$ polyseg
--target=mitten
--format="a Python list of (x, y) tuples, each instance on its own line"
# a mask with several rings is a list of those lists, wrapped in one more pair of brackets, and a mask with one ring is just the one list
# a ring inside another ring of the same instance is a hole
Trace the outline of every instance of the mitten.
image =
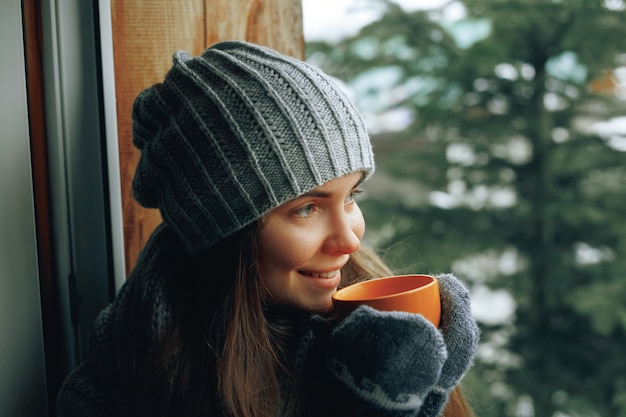
[(421, 407), (424, 400), (439, 380), (447, 355), (443, 338), (439, 331), (421, 315), (401, 312), (382, 312), (367, 306), (361, 306), (336, 326), (330, 336), (328, 347), (328, 363), (331, 373), (348, 392), (340, 401), (349, 402), (351, 397), (356, 398), (351, 407), (347, 407), (351, 415), (366, 416), (414, 416)]
[(437, 276), (439, 283), (442, 310), (440, 328), (446, 347), (448, 355), (447, 359), (443, 365), (441, 375), (436, 385), (426, 398), (418, 416), (423, 417), (436, 417), (441, 411), (448, 399), (451, 391), (458, 384), (465, 373), (471, 367), (476, 352), (479, 339), (479, 329), (471, 314), (471, 308), (468, 290), (457, 278), (450, 274)]

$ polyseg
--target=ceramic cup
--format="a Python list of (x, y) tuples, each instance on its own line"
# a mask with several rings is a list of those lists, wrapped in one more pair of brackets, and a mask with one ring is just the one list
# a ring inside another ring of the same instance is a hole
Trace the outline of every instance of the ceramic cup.
[(403, 311), (421, 314), (438, 328), (441, 314), (440, 298), (438, 282), (435, 277), (427, 275), (401, 275), (370, 280), (354, 284), (339, 290), (333, 294), (332, 299), (336, 315), (341, 318), (346, 316), (360, 305), (365, 304), (382, 311)]

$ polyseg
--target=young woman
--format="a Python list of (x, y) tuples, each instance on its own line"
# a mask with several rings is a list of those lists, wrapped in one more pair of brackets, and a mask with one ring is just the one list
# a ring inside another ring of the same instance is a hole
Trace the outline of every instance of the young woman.
[(376, 255), (360, 245), (366, 225), (354, 197), (374, 169), (373, 152), (364, 124), (356, 109), (326, 75), (314, 67), (264, 47), (235, 41), (216, 44), (197, 58), (178, 52), (166, 80), (139, 93), (133, 109), (134, 143), (142, 152), (133, 182), (134, 196), (141, 205), (159, 209), (164, 220), (148, 241), (133, 272), (111, 305), (102, 312), (96, 323), (87, 360), (69, 375), (58, 397), (58, 416), (217, 416), (221, 417), (334, 416), (439, 416), (465, 417), (471, 414), (456, 386), (473, 361), (479, 333), (470, 313), (468, 292), (453, 275), (439, 275), (442, 299), (442, 322), (439, 330), (417, 314), (378, 311), (363, 306), (340, 322), (333, 317), (331, 297), (335, 289), (355, 282), (392, 274)]

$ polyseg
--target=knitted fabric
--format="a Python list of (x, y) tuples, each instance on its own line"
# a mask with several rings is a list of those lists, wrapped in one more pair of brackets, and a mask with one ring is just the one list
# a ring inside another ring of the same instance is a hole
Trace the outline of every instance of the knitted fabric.
[(265, 47), (238, 41), (217, 43), (195, 59), (183, 51), (174, 54), (172, 67), (162, 83), (148, 88), (139, 94), (133, 106), (133, 144), (142, 151), (133, 182), (134, 197), (142, 206), (159, 209), (163, 218), (176, 232), (190, 253), (199, 253), (218, 241), (258, 219), (272, 209), (333, 179), (352, 172), (363, 171), (366, 177), (374, 172), (373, 152), (363, 120), (355, 108), (332, 79), (313, 66)]
[(177, 276), (181, 260), (184, 260), (184, 252), (178, 240), (170, 228), (162, 223), (154, 232), (141, 253), (136, 267), (115, 298), (99, 315), (95, 323), (93, 332), (90, 336), (87, 360), (74, 370), (65, 381), (57, 400), (57, 417), (100, 416), (125, 416), (124, 405), (128, 398), (128, 388), (135, 362), (163, 338), (170, 325), (172, 307), (165, 295), (165, 284), (170, 276)]
[(446, 349), (443, 339), (437, 330), (421, 316), (402, 312), (381, 312), (363, 305), (353, 313), (335, 329), (329, 350), (331, 357), (330, 364), (333, 374), (365, 402), (373, 404), (378, 408), (395, 412), (407, 412), (419, 410), (426, 396), (439, 379), (442, 367), (447, 355)]
[(480, 331), (471, 314), (471, 304), (468, 290), (457, 278), (450, 274), (444, 274), (437, 277), (440, 286), (442, 310), (441, 322), (440, 327), (448, 354), (448, 359), (444, 362), (440, 379), (425, 399), (417, 417), (428, 417), (438, 415), (445, 405), (453, 388), (458, 384), (467, 370), (472, 365), (480, 337)]
[[(437, 329), (421, 315), (398, 312), (382, 312), (363, 305), (351, 314), (332, 331), (328, 349), (330, 370), (346, 391), (350, 392), (357, 398), (352, 405), (345, 407), (344, 416), (375, 417), (435, 417), (439, 415), (446, 403), (452, 390), (471, 366), (477, 349), (479, 330), (471, 314), (469, 295), (464, 285), (451, 274), (438, 276), (442, 303), (442, 315), (441, 328)], [(346, 404), (350, 394), (343, 394), (341, 403)]]

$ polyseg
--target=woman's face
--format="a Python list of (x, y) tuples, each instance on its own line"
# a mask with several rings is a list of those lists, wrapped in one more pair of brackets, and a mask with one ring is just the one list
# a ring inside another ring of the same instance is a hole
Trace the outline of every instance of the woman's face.
[(261, 282), (267, 289), (272, 300), (277, 303), (313, 312), (328, 312), (332, 307), (331, 295), (336, 291), (341, 279), (341, 268), (347, 263), (351, 253), (359, 249), (365, 226), (362, 214), (354, 198), (363, 175), (360, 171), (334, 179), (293, 200), (282, 205), (270, 212), (264, 219), (259, 221), (260, 273)]

